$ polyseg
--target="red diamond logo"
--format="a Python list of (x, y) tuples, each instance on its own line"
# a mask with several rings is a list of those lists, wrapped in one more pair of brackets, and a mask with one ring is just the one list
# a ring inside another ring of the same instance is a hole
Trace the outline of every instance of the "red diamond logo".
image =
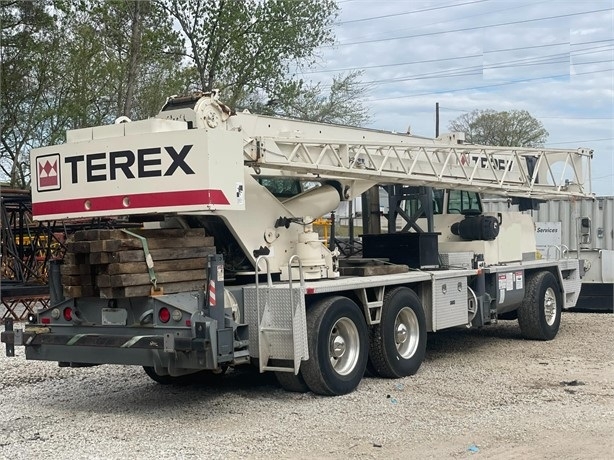
[(37, 182), (39, 191), (56, 190), (60, 188), (59, 175), (59, 155), (55, 154), (37, 158), (37, 166), (38, 178)]

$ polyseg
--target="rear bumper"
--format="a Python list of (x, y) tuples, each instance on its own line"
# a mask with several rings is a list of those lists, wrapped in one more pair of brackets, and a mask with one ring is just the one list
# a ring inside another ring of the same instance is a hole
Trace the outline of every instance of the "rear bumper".
[(12, 321), (7, 321), (4, 332), (0, 333), (0, 341), (6, 345), (6, 355), (10, 357), (15, 356), (15, 347), (24, 346), (26, 358), (32, 360), (56, 361), (61, 363), (78, 364), (123, 364), (149, 366), (171, 366), (195, 369), (208, 369), (217, 367), (217, 361), (213, 358), (211, 341), (206, 337), (180, 337), (176, 331), (166, 330), (126, 330), (126, 334), (106, 333), (95, 331), (88, 333), (83, 332), (70, 334), (54, 331), (47, 327), (28, 325), (25, 330), (13, 329)]
[[(161, 350), (169, 352), (188, 352), (198, 350), (203, 350), (204, 341), (200, 339), (180, 338), (174, 337), (169, 333), (162, 335), (137, 335), (133, 336), (117, 335), (85, 334), (66, 335), (56, 334), (46, 331), (31, 332), (25, 331), (5, 331), (0, 334), (0, 340), (7, 345), (32, 347), (41, 346), (78, 346), (102, 348), (139, 349)], [(174, 341), (171, 345), (170, 340)]]

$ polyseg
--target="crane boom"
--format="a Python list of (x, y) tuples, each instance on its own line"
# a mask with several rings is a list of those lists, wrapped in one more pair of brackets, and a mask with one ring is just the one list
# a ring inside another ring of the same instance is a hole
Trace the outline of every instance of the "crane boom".
[(234, 113), (218, 101), (216, 94), (197, 95), (171, 99), (154, 119), (67, 131), (67, 143), (31, 150), (31, 162), (33, 169), (33, 212), (38, 219), (56, 219), (172, 212), (209, 212), (244, 210), (246, 184), (263, 169), (273, 173), (324, 179), (341, 186), (344, 192), (341, 199), (350, 199), (378, 183), (455, 188), (497, 195), (542, 199), (565, 198), (592, 198), (590, 182), (592, 150), (582, 148), (574, 150), (482, 146), (463, 144), (460, 132), (431, 139), (412, 135), (245, 113)]
[(492, 194), (550, 199), (558, 197), (592, 197), (590, 190), (590, 161), (593, 151), (582, 148), (575, 150), (496, 147), (463, 144), (421, 143), (417, 139), (412, 144), (397, 142), (353, 142), (345, 140), (328, 140), (258, 136), (249, 140), (244, 147), (246, 162), (252, 166), (295, 171), (302, 174), (315, 174), (322, 177), (354, 179), (363, 179), (380, 183), (433, 186), (439, 188), (456, 188)]

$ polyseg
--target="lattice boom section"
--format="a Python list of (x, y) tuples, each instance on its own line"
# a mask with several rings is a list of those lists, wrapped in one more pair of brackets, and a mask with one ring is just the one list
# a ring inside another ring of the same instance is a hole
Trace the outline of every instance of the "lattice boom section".
[(587, 149), (567, 150), (490, 147), (458, 144), (447, 144), (439, 141), (412, 145), (404, 143), (399, 144), (331, 142), (286, 138), (255, 138), (248, 141), (244, 150), (247, 163), (258, 167), (278, 169), (304, 174), (370, 180), (382, 183), (398, 183), (410, 185), (428, 185), (436, 187), (455, 187), (505, 195), (549, 198), (570, 196), (579, 197), (590, 197), (590, 161), (593, 152)]

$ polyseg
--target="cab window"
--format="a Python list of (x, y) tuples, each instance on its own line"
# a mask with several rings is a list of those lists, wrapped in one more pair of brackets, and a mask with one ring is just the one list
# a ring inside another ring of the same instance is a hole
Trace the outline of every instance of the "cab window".
[(278, 198), (289, 198), (301, 193), (301, 185), (300, 181), (294, 178), (272, 177), (257, 177), (258, 182), (269, 190), (272, 194)]
[(447, 210), (448, 214), (459, 214), (468, 212), (481, 213), (482, 209), (479, 194), (476, 192), (457, 190), (448, 190), (448, 208)]
[(274, 176), (259, 176), (255, 178), (260, 184), (266, 188), (276, 197), (281, 200), (293, 197), (305, 191), (323, 185), (319, 182), (315, 181), (303, 181), (297, 178)]

